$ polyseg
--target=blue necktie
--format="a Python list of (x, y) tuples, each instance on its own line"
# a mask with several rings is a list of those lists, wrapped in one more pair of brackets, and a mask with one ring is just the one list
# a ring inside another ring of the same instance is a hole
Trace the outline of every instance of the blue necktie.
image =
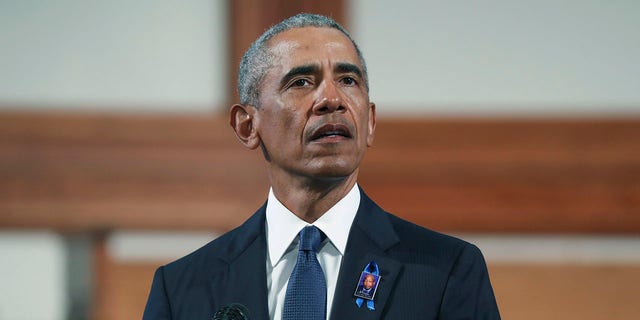
[(301, 230), (299, 234), (300, 240), (297, 261), (288, 283), (284, 302), (282, 320), (322, 320), (326, 319), (326, 281), (321, 267), (316, 256), (317, 251), (323, 238), (321, 231), (316, 226), (308, 226)]

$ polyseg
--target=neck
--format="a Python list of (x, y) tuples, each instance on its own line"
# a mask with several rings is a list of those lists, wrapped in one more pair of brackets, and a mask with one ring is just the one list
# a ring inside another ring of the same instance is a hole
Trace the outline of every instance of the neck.
[(297, 177), (293, 179), (279, 179), (273, 174), (269, 175), (274, 194), (279, 201), (288, 209), (301, 219), (309, 223), (313, 223), (338, 202), (345, 197), (355, 184), (358, 173), (356, 169), (350, 176), (338, 178), (330, 178), (322, 179), (303, 177)]

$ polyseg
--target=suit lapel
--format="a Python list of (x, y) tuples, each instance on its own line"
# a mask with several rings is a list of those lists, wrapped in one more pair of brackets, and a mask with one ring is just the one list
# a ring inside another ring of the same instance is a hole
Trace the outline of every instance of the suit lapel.
[[(388, 219), (386, 214), (361, 191), (361, 203), (350, 231), (348, 243), (342, 263), (333, 302), (331, 314), (331, 319), (381, 319), (388, 301), (392, 295), (397, 278), (402, 268), (402, 264), (388, 257), (386, 251), (398, 243), (399, 239)], [(381, 276), (374, 300), (375, 310), (369, 310), (364, 303), (361, 308), (356, 305), (354, 295), (360, 275), (367, 264), (374, 260), (379, 266)]]
[(268, 318), (266, 266), (266, 257), (265, 212), (265, 206), (263, 206), (234, 233), (234, 238), (230, 240), (227, 253), (222, 258), (227, 264), (226, 270), (216, 273), (213, 277), (213, 287), (215, 306), (213, 312), (227, 305), (234, 303), (241, 303), (248, 308), (252, 318), (259, 319)]

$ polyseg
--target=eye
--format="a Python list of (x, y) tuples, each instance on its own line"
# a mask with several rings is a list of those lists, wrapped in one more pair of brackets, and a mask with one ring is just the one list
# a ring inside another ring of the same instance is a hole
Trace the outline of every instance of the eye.
[(357, 81), (352, 77), (345, 77), (341, 79), (341, 82), (345, 85), (352, 86), (357, 84)]
[(302, 79), (298, 79), (292, 82), (291, 87), (303, 87), (310, 84), (310, 83), (307, 79), (301, 78)]

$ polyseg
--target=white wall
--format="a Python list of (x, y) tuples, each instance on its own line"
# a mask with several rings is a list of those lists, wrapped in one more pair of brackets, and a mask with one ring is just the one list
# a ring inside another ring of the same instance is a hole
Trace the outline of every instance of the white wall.
[(63, 238), (51, 232), (41, 231), (5, 231), (0, 231), (0, 299), (0, 319), (29, 320), (59, 320), (66, 319), (67, 313), (66, 279), (65, 275), (66, 259), (66, 253)]
[[(364, 51), (370, 70), (372, 95), (380, 114), (419, 114), (531, 115), (640, 114), (640, 2), (633, 0), (567, 0), (486, 1), (350, 0), (351, 31)], [(225, 104), (228, 72), (236, 72), (237, 66), (228, 66), (226, 0), (153, 1), (97, 0), (22, 1), (0, 0), (0, 107), (87, 109), (126, 111), (210, 111)]]
[(148, 262), (150, 261), (165, 264), (184, 256), (203, 246), (220, 235), (211, 232), (193, 231), (169, 231), (165, 230), (147, 231), (120, 230), (112, 233), (107, 239), (107, 253), (117, 262)]
[(226, 42), (226, 1), (192, 0), (182, 1), (128, 0), (67, 0), (49, 1), (27, 0), (0, 0), (0, 107), (20, 105), (32, 108), (48, 108), (116, 110), (155, 111), (167, 109), (181, 111), (209, 111), (225, 101), (227, 89)]
[[(468, 113), (477, 114), (536, 115), (626, 113), (640, 114), (640, 2), (635, 0), (570, 0), (566, 1), (546, 0), (513, 1), (501, 0), (469, 1), (367, 0), (352, 0), (350, 10), (352, 17), (352, 32), (364, 52), (370, 71), (372, 100), (376, 101), (381, 114), (409, 113), (448, 114)], [(384, 109), (391, 104), (395, 109)]]

